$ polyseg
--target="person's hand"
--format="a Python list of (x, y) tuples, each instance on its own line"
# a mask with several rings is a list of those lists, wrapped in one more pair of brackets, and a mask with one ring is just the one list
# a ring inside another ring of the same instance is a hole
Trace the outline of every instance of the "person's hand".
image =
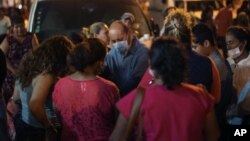
[(227, 109), (226, 114), (226, 116), (228, 119), (233, 117), (238, 116), (238, 112), (237, 108), (238, 110), (237, 104), (233, 104)]
[(57, 129), (53, 126), (51, 125), (50, 127), (46, 128), (46, 134), (45, 132), (46, 140), (44, 141), (56, 141), (57, 139)]
[(200, 87), (201, 88), (205, 91), (208, 92), (206, 87), (202, 84), (197, 84), (196, 86)]

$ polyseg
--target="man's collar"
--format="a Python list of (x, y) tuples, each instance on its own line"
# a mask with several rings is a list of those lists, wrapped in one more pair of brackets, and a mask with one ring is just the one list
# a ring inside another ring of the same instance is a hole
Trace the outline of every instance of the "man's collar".
[(132, 43), (130, 49), (129, 48), (127, 55), (129, 53), (134, 54), (136, 52), (137, 48), (138, 44), (137, 46), (138, 42), (136, 38), (133, 38)]

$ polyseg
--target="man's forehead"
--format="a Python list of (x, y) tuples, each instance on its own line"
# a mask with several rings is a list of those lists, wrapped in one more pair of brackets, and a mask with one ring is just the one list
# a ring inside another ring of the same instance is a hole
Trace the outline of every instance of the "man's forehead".
[(116, 38), (114, 37), (118, 38), (123, 37), (123, 33), (122, 30), (119, 30), (111, 28), (110, 27), (109, 34), (111, 38)]
[(118, 34), (116, 35), (122, 34), (122, 31), (121, 30), (113, 29), (115, 28), (110, 28), (109, 33), (112, 34)]
[(123, 31), (124, 29), (123, 25), (122, 24), (124, 23), (120, 22), (115, 22), (110, 25), (110, 29), (113, 29), (119, 31)]

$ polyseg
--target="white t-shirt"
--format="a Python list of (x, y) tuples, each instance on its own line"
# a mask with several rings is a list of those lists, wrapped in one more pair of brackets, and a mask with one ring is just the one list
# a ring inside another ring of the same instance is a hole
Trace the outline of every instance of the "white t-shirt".
[(0, 20), (0, 34), (3, 34), (7, 32), (9, 27), (11, 26), (11, 21), (9, 17), (8, 16), (4, 16), (3, 19)]
[[(250, 52), (248, 56), (248, 57), (244, 59), (243, 59), (237, 63), (237, 66), (249, 66), (250, 68)], [(236, 66), (236, 63), (235, 62), (232, 58), (228, 57), (227, 60), (229, 63), (231, 67), (231, 68), (233, 72)]]
[(239, 61), (237, 65), (242, 66), (250, 66), (250, 53), (247, 58), (243, 59), (240, 61)]

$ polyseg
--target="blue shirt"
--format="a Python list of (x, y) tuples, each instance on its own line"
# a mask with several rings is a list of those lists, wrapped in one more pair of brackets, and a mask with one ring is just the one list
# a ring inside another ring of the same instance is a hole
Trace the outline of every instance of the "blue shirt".
[(136, 88), (140, 81), (143, 75), (148, 67), (148, 49), (143, 46), (137, 39), (134, 39), (132, 43), (132, 47), (127, 51), (121, 51), (120, 49), (116, 48), (112, 48), (106, 57), (104, 70), (103, 75), (106, 78), (114, 82), (118, 87), (120, 91), (120, 95), (123, 96), (125, 95), (135, 88)]
[[(237, 105), (238, 106), (247, 98), (250, 90), (250, 79), (245, 85), (241, 91), (238, 98)], [(228, 120), (228, 123), (231, 125), (241, 125), (243, 120), (244, 119), (240, 116), (236, 116)]]
[[(32, 84), (24, 88), (22, 88), (20, 83), (19, 81), (16, 83), (18, 88), (21, 102), (22, 109), (21, 112), (21, 117), (23, 121), (24, 122), (29, 125), (38, 128), (44, 128), (43, 126), (37, 119), (30, 110), (29, 105), (30, 100), (32, 95), (33, 89), (33, 88)], [(56, 118), (56, 117), (52, 103), (52, 99), (51, 94), (49, 94), (45, 102), (45, 104), (44, 106), (47, 116), (55, 126), (59, 126), (59, 124)]]
[(228, 71), (230, 71), (226, 64), (226, 60), (222, 57), (224, 56), (221, 56), (217, 49), (216, 49), (208, 56), (212, 58), (216, 65), (219, 72), (220, 78), (221, 82), (222, 81), (226, 80), (228, 73), (231, 73)]
[(23, 121), (27, 124), (37, 128), (43, 128), (43, 125), (38, 121), (30, 110), (29, 106), (29, 102), (32, 95), (33, 87), (31, 83), (28, 87), (27, 87), (23, 89), (21, 88), (21, 84), (18, 82), (16, 83), (19, 90), (19, 92), (21, 103), (22, 108), (21, 113), (21, 117)]
[(216, 65), (218, 69), (220, 75), (221, 85), (221, 97), (220, 102), (215, 105), (215, 108), (216, 118), (219, 125), (225, 124), (226, 120), (226, 112), (229, 105), (231, 104), (232, 100), (235, 96), (234, 96), (235, 94), (233, 88), (233, 81), (232, 72), (229, 64), (220, 54), (216, 48), (209, 56), (212, 58)]

